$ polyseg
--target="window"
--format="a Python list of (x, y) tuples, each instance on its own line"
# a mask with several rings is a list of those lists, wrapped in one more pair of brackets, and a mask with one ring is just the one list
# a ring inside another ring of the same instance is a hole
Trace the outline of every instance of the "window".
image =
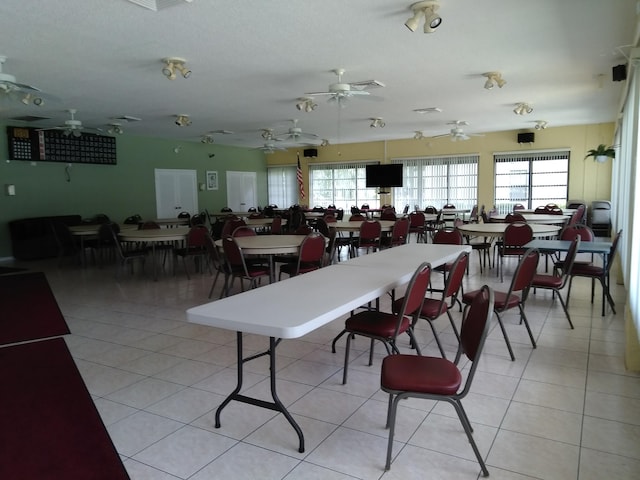
[(333, 203), (339, 209), (343, 209), (348, 212), (351, 206), (360, 206), (364, 203), (368, 203), (371, 207), (378, 206), (379, 200), (376, 188), (366, 188), (365, 167), (367, 163), (371, 164), (376, 162), (354, 162), (350, 163), (316, 164), (309, 165), (310, 185), (310, 205), (317, 205), (326, 206)]
[(267, 172), (268, 178), (268, 199), (269, 204), (274, 204), (282, 208), (286, 208), (294, 204), (298, 203), (298, 195), (296, 175), (296, 166), (286, 166), (282, 167), (269, 167)]
[(446, 204), (453, 204), (459, 209), (471, 209), (477, 202), (477, 183), (478, 155), (466, 155), (462, 156), (433, 157), (400, 159), (392, 160), (392, 163), (402, 163), (404, 167), (403, 187), (393, 189), (394, 201), (395, 205), (404, 205), (417, 206), (422, 209), (428, 206), (434, 206), (439, 209)]
[(494, 196), (496, 203), (496, 207), (500, 213), (505, 214), (513, 210), (513, 204), (520, 203), (531, 209), (551, 203), (557, 204), (562, 208), (566, 206), (568, 191), (568, 175), (569, 151), (559, 151), (557, 152), (536, 152), (505, 154), (498, 154), (494, 156), (495, 170), (495, 189)]

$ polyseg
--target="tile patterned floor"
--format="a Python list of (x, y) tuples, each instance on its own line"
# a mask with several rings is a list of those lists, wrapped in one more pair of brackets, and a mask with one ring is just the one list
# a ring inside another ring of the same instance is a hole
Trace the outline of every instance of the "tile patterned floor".
[[(281, 414), (233, 402), (222, 413), (222, 428), (214, 428), (214, 410), (235, 384), (235, 333), (185, 322), (185, 309), (208, 301), (211, 275), (172, 276), (170, 264), (156, 283), (141, 271), (115, 279), (113, 267), (57, 266), (55, 261), (24, 263), (30, 269), (44, 269), (73, 334), (65, 338), (117, 449), (133, 480), (279, 479), (290, 480), (404, 479), (480, 479), (480, 470), (453, 409), (449, 405), (411, 398), (400, 406), (391, 471), (383, 472), (388, 432), (384, 429), (387, 397), (379, 390), (379, 369), (384, 349), (379, 346), (373, 367), (368, 366), (367, 342), (356, 340), (347, 385), (341, 385), (344, 340), (335, 355), (331, 353), (330, 342), (343, 326), (342, 318), (302, 338), (283, 342), (278, 351), (278, 391), (306, 435), (306, 452), (297, 452), (297, 437)], [(493, 479), (640, 479), (640, 376), (623, 368), (625, 289), (612, 287), (619, 314), (600, 317), (599, 286), (593, 306), (589, 301), (590, 281), (576, 278), (569, 306), (576, 329), (570, 330), (561, 308), (548, 292), (540, 291), (527, 302), (527, 313), (539, 347), (533, 350), (525, 330), (513, 312), (504, 317), (517, 359), (511, 362), (499, 329), (493, 324), (471, 394), (463, 401), (475, 430), (475, 437)], [(245, 388), (248, 394), (269, 398), (268, 362), (263, 358), (247, 365)], [(464, 289), (479, 288), (484, 282), (504, 290), (492, 270), (480, 276), (474, 255)], [(428, 326), (422, 321), (417, 335), (425, 354), (439, 355)], [(444, 317), (439, 326), (447, 351), (454, 353), (455, 339)], [(265, 338), (247, 334), (245, 347), (256, 352), (265, 347)]]

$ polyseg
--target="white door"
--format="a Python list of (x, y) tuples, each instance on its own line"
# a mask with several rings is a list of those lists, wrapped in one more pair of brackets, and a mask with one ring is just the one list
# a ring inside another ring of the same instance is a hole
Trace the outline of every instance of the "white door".
[(234, 211), (241, 212), (245, 212), (252, 207), (257, 207), (257, 176), (256, 172), (241, 172), (227, 171), (226, 175), (227, 185), (227, 205)]
[(197, 174), (196, 170), (165, 169), (155, 169), (156, 204), (157, 210), (157, 218), (175, 218), (182, 212), (187, 212), (193, 215), (199, 212), (197, 198)]

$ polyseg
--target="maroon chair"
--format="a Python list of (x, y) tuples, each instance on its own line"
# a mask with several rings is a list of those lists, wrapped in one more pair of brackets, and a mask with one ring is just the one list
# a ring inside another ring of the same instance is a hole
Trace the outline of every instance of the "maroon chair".
[(585, 210), (586, 208), (584, 204), (582, 204), (578, 206), (578, 207), (571, 217), (568, 224), (569, 225), (583, 224)]
[[(211, 298), (221, 272), (227, 276), (227, 266), (218, 249), (212, 237), (209, 234), (205, 239), (205, 245), (208, 255), (208, 259), (210, 263), (215, 271), (215, 275), (207, 298)], [(220, 295), (221, 299), (225, 291), (223, 288)]]
[(581, 241), (580, 236), (576, 235), (562, 263), (559, 275), (558, 270), (554, 269), (554, 275), (542, 274), (535, 274), (531, 284), (535, 295), (536, 289), (543, 289), (552, 290), (553, 294), (557, 294), (571, 328), (574, 329), (568, 310), (567, 305), (561, 295), (561, 291), (565, 286), (572, 270), (578, 249)]
[(367, 219), (368, 218), (364, 215), (360, 213), (356, 213), (358, 214), (352, 214), (349, 219), (349, 221), (366, 221)]
[(394, 224), (390, 236), (386, 236), (382, 237), (381, 242), (381, 246), (389, 248), (405, 244), (407, 243), (409, 231), (410, 224), (408, 218), (404, 217), (403, 218), (397, 219)]
[(523, 246), (533, 239), (533, 231), (530, 225), (524, 222), (515, 222), (509, 224), (505, 230), (502, 241), (498, 246), (498, 253), (500, 261), (499, 266), (499, 274), (501, 282), (503, 281), (504, 257), (509, 256), (515, 256), (520, 257), (528, 250)]
[(513, 210), (514, 212), (518, 210), (524, 210), (526, 208), (525, 205), (524, 205), (520, 203), (516, 203), (513, 207)]
[(345, 329), (335, 338), (337, 339), (346, 334), (347, 339), (346, 344), (343, 377), (343, 384), (346, 384), (347, 378), (350, 348), (352, 339), (357, 335), (370, 338), (369, 365), (373, 364), (373, 349), (375, 340), (379, 340), (384, 344), (388, 354), (399, 353), (396, 343), (397, 336), (406, 332), (410, 338), (411, 344), (415, 346), (419, 355), (420, 349), (415, 339), (412, 326), (423, 303), (428, 285), (431, 269), (429, 263), (423, 262), (416, 270), (408, 284), (405, 296), (397, 311), (392, 313), (383, 312), (378, 310), (365, 310), (351, 315), (345, 322)]
[[(447, 228), (436, 231), (433, 237), (433, 244), (463, 245), (464, 241), (462, 233), (459, 230)], [(450, 262), (439, 266), (433, 270), (443, 273), (449, 272), (455, 262)]]
[(224, 237), (233, 233), (235, 229), (241, 226), (246, 226), (246, 222), (244, 220), (234, 216), (230, 218), (226, 219), (221, 233), (222, 237)]
[(505, 217), (505, 223), (523, 222), (527, 222), (524, 216), (520, 213), (516, 212), (509, 212)]
[(272, 221), (270, 231), (271, 234), (281, 234), (282, 232), (282, 217), (278, 216), (274, 216)]
[(416, 241), (420, 243), (420, 240), (424, 241), (425, 229), (425, 218), (422, 212), (411, 212), (409, 215), (409, 220), (410, 224), (409, 233), (416, 233)]
[(394, 208), (386, 208), (382, 211), (380, 219), (382, 220), (386, 220), (395, 221), (397, 218)]
[(381, 225), (379, 221), (375, 220), (366, 220), (360, 226), (359, 235), (355, 240), (354, 238), (352, 253), (353, 251), (353, 256), (357, 256), (360, 250), (364, 248), (365, 253), (369, 253), (370, 250), (374, 252), (380, 249), (381, 237)]
[[(532, 281), (535, 274), (540, 255), (537, 249), (529, 249), (522, 257), (517, 268), (508, 291), (507, 292), (495, 291), (495, 299), (494, 310), (500, 326), (512, 361), (514, 361), (515, 357), (505, 328), (501, 318), (500, 314), (508, 310), (517, 306), (519, 309), (521, 321), (525, 325), (533, 347), (536, 348), (536, 343), (530, 328), (524, 309), (525, 304)], [(478, 292), (477, 290), (463, 294), (462, 301), (467, 307), (473, 302), (474, 297)]]
[(240, 226), (234, 230), (231, 234), (231, 236), (236, 237), (257, 236), (257, 235), (256, 231), (252, 228), (247, 226)]
[(206, 259), (207, 255), (206, 244), (206, 238), (209, 234), (208, 229), (203, 225), (195, 225), (189, 229), (184, 247), (174, 249), (174, 276), (175, 274), (175, 266), (177, 262), (177, 257), (181, 257), (184, 268), (188, 279), (190, 278), (186, 262), (186, 258), (193, 258), (195, 262), (201, 261), (208, 266)]
[(284, 272), (291, 277), (316, 270), (323, 266), (326, 242), (326, 238), (321, 233), (313, 232), (307, 235), (300, 246), (300, 251), (295, 261), (281, 265), (279, 271), (279, 280)]
[[(484, 475), (488, 477), (489, 473), (472, 435), (473, 429), (461, 401), (469, 392), (478, 365), (494, 310), (494, 293), (486, 284), (480, 289), (472, 300), (461, 330), (458, 352), (453, 362), (444, 358), (401, 354), (388, 356), (383, 360), (381, 370), (381, 389), (389, 395), (387, 419), (386, 425), (389, 430), (389, 435), (385, 470), (390, 470), (394, 435), (398, 406), (403, 399), (413, 397), (448, 402), (454, 407)], [(458, 365), (463, 353), (471, 363), (468, 373), (463, 375)], [(467, 377), (463, 386), (462, 380)]]
[[(595, 234), (589, 226), (582, 224), (570, 224), (561, 231), (558, 239), (571, 241), (578, 235), (583, 242), (590, 242), (595, 241)], [(559, 270), (561, 271), (565, 262), (558, 256), (558, 260), (554, 264), (554, 274)], [(574, 265), (579, 264), (587, 265), (592, 263), (595, 255), (591, 254), (591, 261), (574, 260)]]
[[(468, 263), (469, 256), (468, 252), (462, 252), (453, 263), (444, 288), (440, 298), (434, 298), (426, 297), (417, 318), (414, 318), (412, 327), (414, 327), (419, 317), (428, 321), (439, 349), (443, 358), (447, 358), (434, 325), (435, 320), (446, 313), (458, 342), (461, 340), (453, 318), (450, 312), (450, 305), (453, 305), (460, 289)], [(393, 301), (393, 311), (398, 310), (405, 298), (401, 298)]]
[(231, 236), (227, 236), (222, 239), (223, 249), (227, 266), (225, 273), (224, 295), (228, 296), (231, 288), (236, 278), (240, 279), (241, 291), (244, 291), (244, 280), (249, 280), (252, 288), (256, 288), (262, 277), (270, 278), (270, 270), (268, 266), (247, 264), (243, 254), (235, 239)]
[(592, 264), (574, 264), (572, 270), (569, 274), (571, 276), (567, 296), (567, 303), (569, 302), (569, 298), (574, 277), (583, 277), (590, 278), (592, 282), (591, 295), (591, 304), (594, 301), (595, 283), (596, 278), (601, 284), (602, 288), (602, 316), (605, 316), (605, 297), (611, 307), (613, 313), (616, 314), (614, 301), (610, 294), (610, 271), (622, 232), (621, 229), (615, 236), (609, 253), (606, 258), (604, 266), (599, 266)]

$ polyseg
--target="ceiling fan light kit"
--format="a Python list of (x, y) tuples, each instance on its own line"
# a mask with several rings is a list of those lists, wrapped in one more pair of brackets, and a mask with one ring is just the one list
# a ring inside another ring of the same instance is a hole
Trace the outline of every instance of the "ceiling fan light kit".
[(371, 120), (370, 127), (373, 128), (384, 128), (386, 124), (381, 117), (374, 117), (369, 119)]
[(521, 102), (517, 104), (513, 110), (514, 113), (518, 115), (524, 115), (529, 114), (533, 112), (533, 108), (532, 105), (525, 102)]
[(175, 124), (180, 127), (190, 126), (192, 123), (188, 115), (186, 114), (178, 114), (180, 115), (176, 115), (176, 117)]
[(548, 124), (548, 122), (543, 120), (537, 120), (534, 128), (537, 130), (542, 130), (547, 128)]
[(482, 74), (486, 79), (484, 86), (485, 89), (490, 90), (496, 85), (501, 88), (508, 82), (502, 78), (502, 74), (499, 72), (486, 72)]
[(310, 112), (314, 110), (318, 107), (318, 104), (314, 102), (311, 98), (305, 97), (303, 98), (299, 98), (297, 104), (296, 102), (296, 107), (299, 111)]
[(112, 134), (110, 135), (118, 134), (120, 135), (124, 133), (122, 126), (118, 123), (111, 123), (113, 124), (109, 124), (109, 129), (108, 127), (107, 133)]
[(168, 79), (173, 80), (176, 78), (176, 70), (185, 78), (189, 78), (192, 72), (186, 66), (186, 61), (184, 58), (176, 57), (167, 57), (162, 59), (165, 64), (166, 65), (162, 68), (162, 72)]
[(442, 19), (437, 12), (440, 6), (438, 1), (429, 1), (423, 1), (412, 4), (409, 8), (413, 11), (413, 16), (408, 19), (405, 23), (405, 25), (411, 32), (415, 32), (424, 18), (424, 22), (423, 33), (432, 33), (442, 24)]

